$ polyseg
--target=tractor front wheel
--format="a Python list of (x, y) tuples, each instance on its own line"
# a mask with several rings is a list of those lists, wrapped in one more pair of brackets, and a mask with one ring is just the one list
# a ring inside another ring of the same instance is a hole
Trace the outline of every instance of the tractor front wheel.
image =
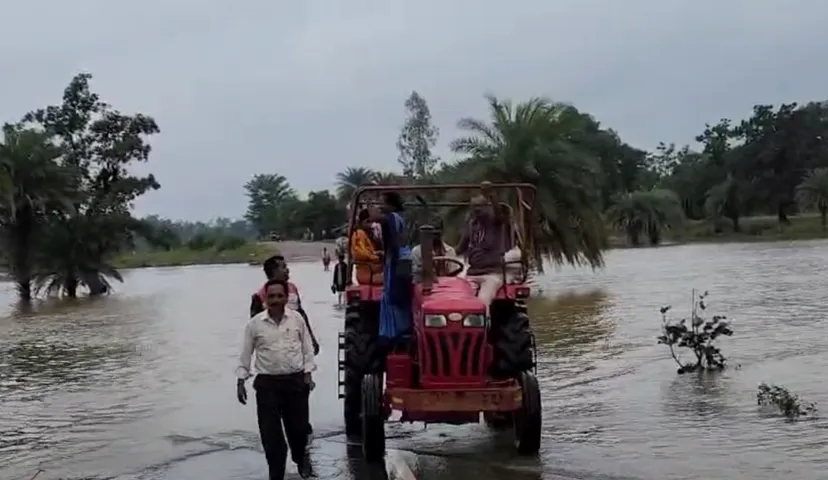
[(541, 397), (537, 378), (529, 371), (524, 371), (519, 375), (518, 380), (522, 390), (522, 404), (520, 409), (514, 413), (514, 439), (517, 452), (522, 455), (536, 455), (540, 449), (542, 426), (542, 412)]
[(370, 463), (383, 462), (385, 453), (385, 411), (383, 389), (383, 378), (381, 374), (369, 374), (362, 377), (362, 440), (363, 454), (366, 461)]

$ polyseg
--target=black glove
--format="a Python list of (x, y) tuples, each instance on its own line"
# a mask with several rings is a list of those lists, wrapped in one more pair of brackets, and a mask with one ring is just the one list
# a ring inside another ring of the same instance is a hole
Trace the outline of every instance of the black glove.
[(336, 287), (333, 285), (331, 285), (331, 292), (334, 294), (338, 293), (336, 291)]
[(246, 405), (247, 401), (247, 392), (244, 384), (244, 380), (239, 379), (237, 382), (236, 392), (238, 401), (243, 405)]

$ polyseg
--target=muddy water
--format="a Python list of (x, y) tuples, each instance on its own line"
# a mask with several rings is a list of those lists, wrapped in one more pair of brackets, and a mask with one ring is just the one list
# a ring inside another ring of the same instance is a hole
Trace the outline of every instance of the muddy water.
[[(822, 419), (790, 423), (757, 411), (754, 394), (759, 381), (780, 383), (828, 409), (828, 352), (826, 243), (697, 246), (611, 251), (604, 272), (566, 270), (550, 273), (538, 282), (547, 298), (533, 305), (545, 412), (544, 445), (539, 460), (515, 459), (507, 435), (493, 435), (481, 426), (453, 426), (389, 425), (393, 462), (407, 463), (421, 480), (460, 478), (530, 480), (562, 478), (607, 479), (824, 479), (828, 461), (828, 431)], [(0, 479), (27, 480), (40, 468), (39, 480), (95, 478), (126, 480), (265, 479), (265, 468), (256, 433), (254, 408), (235, 403), (233, 367), (250, 291), (261, 280), (259, 269), (243, 266), (132, 270), (116, 294), (107, 299), (41, 305), (36, 314), (17, 314), (10, 305), (0, 322)], [(382, 476), (365, 468), (343, 437), (339, 403), (335, 399), (335, 346), (342, 315), (332, 307), (328, 276), (315, 264), (293, 264), (293, 275), (323, 345), (311, 411), (316, 432), (312, 453), (319, 478), (365, 480)], [(691, 287), (710, 290), (712, 311), (732, 316), (736, 333), (722, 348), (737, 368), (716, 376), (677, 375), (666, 351), (654, 342), (660, 323), (658, 307), (669, 302), (680, 314), (689, 308)], [(12, 284), (0, 284), (0, 304), (13, 303)]]

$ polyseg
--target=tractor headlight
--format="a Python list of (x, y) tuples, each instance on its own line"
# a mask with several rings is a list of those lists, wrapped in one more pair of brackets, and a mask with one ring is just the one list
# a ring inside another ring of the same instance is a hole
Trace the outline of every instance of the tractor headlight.
[(463, 321), (463, 327), (484, 327), (486, 323), (486, 319), (484, 315), (474, 314), (470, 314), (465, 317)]
[(424, 323), (426, 327), (446, 327), (447, 323), (446, 317), (443, 315), (425, 315)]

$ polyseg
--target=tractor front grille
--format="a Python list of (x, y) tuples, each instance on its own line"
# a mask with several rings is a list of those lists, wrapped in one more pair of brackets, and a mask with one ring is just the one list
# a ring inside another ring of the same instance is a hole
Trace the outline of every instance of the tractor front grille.
[(482, 357), (484, 353), (485, 336), (484, 332), (460, 332), (430, 331), (425, 334), (424, 349), (425, 364), (422, 369), (422, 373), (429, 376), (436, 376), (471, 377), (483, 375)]

